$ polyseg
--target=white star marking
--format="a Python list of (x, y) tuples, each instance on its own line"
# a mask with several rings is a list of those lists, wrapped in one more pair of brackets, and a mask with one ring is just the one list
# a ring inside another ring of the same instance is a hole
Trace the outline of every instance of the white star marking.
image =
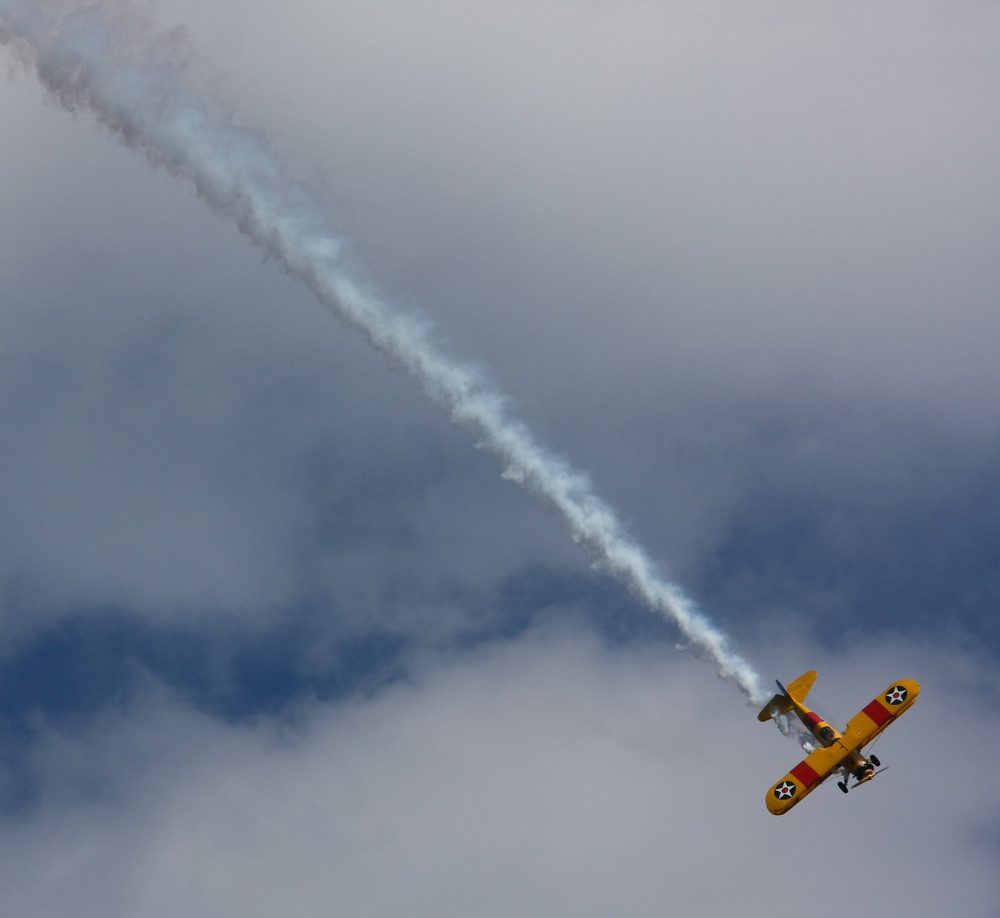
[(777, 798), (782, 800), (791, 798), (794, 795), (796, 788), (794, 784), (785, 780), (774, 789), (774, 794)]
[(885, 698), (888, 704), (893, 705), (900, 704), (905, 700), (907, 692), (905, 688), (901, 686), (896, 686), (888, 691)]

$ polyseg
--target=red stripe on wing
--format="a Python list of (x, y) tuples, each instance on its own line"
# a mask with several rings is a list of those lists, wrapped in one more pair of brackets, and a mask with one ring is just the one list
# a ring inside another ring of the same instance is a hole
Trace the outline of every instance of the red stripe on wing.
[(821, 779), (821, 775), (817, 772), (804, 760), (793, 768), (790, 773), (793, 777), (807, 788), (811, 787)]
[(895, 716), (877, 698), (871, 702), (863, 709), (863, 713), (869, 717), (877, 726), (881, 727)]

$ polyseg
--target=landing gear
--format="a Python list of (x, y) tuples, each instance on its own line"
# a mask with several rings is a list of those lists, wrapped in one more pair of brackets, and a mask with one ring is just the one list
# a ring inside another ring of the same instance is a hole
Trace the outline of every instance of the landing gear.
[(875, 755), (870, 755), (869, 758), (870, 762), (877, 768), (880, 767), (881, 763), (879, 759)]
[(848, 787), (845, 781), (840, 781), (836, 784), (844, 794), (848, 794)]

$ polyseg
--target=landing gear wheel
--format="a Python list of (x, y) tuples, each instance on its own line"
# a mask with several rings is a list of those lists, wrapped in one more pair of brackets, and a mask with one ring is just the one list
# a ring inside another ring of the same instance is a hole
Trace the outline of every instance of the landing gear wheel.
[(848, 793), (848, 788), (845, 782), (840, 781), (836, 784), (844, 794)]
[(881, 766), (880, 760), (874, 755), (869, 755), (869, 759), (873, 765), (877, 768)]

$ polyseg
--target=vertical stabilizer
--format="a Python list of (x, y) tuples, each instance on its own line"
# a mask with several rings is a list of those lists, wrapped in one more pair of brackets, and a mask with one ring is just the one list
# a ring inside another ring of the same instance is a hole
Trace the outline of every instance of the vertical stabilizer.
[(817, 671), (810, 671), (805, 673), (790, 683), (785, 691), (793, 700), (801, 702), (806, 698), (817, 676)]
[(794, 702), (803, 702), (817, 677), (817, 671), (808, 671), (791, 682), (787, 687), (778, 682), (778, 686), (781, 692), (777, 694), (766, 704), (758, 715), (758, 719), (763, 722), (769, 720), (775, 715), (788, 713), (794, 706)]

